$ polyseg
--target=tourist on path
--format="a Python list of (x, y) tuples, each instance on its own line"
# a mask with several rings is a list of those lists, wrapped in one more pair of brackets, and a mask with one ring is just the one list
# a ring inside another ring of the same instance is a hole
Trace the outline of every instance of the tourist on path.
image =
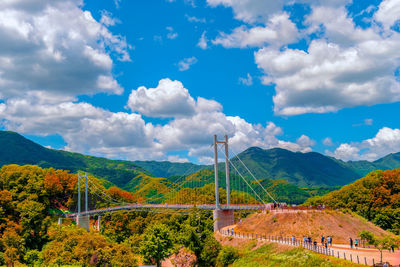
[(350, 248), (353, 248), (353, 239), (351, 237), (349, 238)]
[(325, 237), (323, 236), (321, 236), (321, 244), (322, 246), (325, 240)]

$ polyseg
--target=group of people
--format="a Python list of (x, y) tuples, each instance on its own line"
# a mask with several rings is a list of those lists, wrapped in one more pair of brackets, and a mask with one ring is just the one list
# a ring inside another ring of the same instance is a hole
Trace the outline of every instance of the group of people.
[[(332, 236), (326, 236), (328, 237), (322, 236), (321, 237), (321, 244), (323, 247), (324, 245), (327, 250), (328, 246), (332, 246)], [(303, 236), (303, 242), (307, 244), (313, 245), (316, 249), (318, 243), (317, 240), (315, 240), (313, 241), (312, 237), (307, 236)]]

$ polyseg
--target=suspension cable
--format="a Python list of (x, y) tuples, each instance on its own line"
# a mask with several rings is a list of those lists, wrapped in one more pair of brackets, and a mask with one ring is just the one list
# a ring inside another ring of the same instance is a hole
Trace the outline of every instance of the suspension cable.
[[(265, 206), (266, 204), (263, 200), (251, 186), (246, 180), (243, 176), (238, 170), (234, 164), (233, 164), (229, 158), (228, 159), (228, 160), (231, 165), (237, 172), (240, 176), (246, 183), (248, 186), (261, 201)], [(224, 156), (227, 156), (225, 152), (222, 152), (226, 155)]]
[(245, 168), (250, 174), (252, 177), (260, 186), (264, 191), (264, 192), (268, 194), (268, 196), (272, 199), (274, 203), (277, 203), (275, 199), (272, 196), (264, 187), (259, 181), (259, 180), (255, 178), (255, 176), (253, 174), (243, 162), (236, 153), (232, 150), (232, 151), (236, 158), (238, 158), (238, 159)]

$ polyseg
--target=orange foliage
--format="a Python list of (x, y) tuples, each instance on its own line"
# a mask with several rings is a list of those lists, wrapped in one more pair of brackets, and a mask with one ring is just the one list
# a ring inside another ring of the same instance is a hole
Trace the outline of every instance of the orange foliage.
[(52, 194), (56, 195), (61, 194), (65, 194), (73, 190), (77, 182), (77, 180), (76, 175), (70, 174), (69, 171), (59, 170), (49, 169), (44, 178), (44, 186), (45, 190)]
[(108, 189), (108, 193), (112, 198), (120, 200), (120, 199), (128, 201), (135, 201), (135, 199), (132, 194), (128, 192), (117, 187), (113, 186)]

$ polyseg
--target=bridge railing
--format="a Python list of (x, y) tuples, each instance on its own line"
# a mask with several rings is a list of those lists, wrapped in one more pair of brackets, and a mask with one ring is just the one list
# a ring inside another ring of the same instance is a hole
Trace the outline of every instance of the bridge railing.
[(256, 239), (262, 241), (274, 242), (298, 247), (302, 247), (320, 254), (336, 257), (340, 259), (349, 260), (355, 263), (369, 265), (374, 266), (379, 261), (375, 261), (375, 259), (369, 260), (364, 256), (363, 258), (358, 255), (353, 255), (353, 253), (348, 253), (336, 250), (336, 252), (330, 245), (326, 247), (322, 245), (316, 244), (316, 245), (312, 242), (303, 241), (292, 237), (276, 236), (264, 234), (251, 233), (247, 232), (237, 232), (232, 229), (224, 229), (219, 231), (222, 235), (226, 236), (230, 236), (238, 238), (252, 239)]

